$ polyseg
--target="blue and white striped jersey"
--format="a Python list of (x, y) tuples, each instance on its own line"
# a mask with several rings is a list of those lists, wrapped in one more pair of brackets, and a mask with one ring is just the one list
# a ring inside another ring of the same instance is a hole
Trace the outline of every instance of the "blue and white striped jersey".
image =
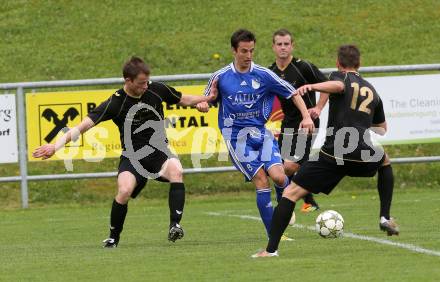
[(219, 94), (217, 99), (219, 103), (218, 125), (221, 130), (225, 127), (232, 127), (232, 134), (237, 134), (242, 128), (251, 127), (255, 127), (262, 130), (271, 113), (274, 100), (276, 95), (287, 99), (291, 98), (296, 89), (289, 83), (278, 77), (275, 73), (268, 69), (252, 62), (249, 72), (245, 73), (241, 73), (236, 70), (233, 63), (230, 64), (216, 72), (212, 75), (205, 90), (205, 95), (209, 95), (214, 80), (218, 79), (217, 85)]

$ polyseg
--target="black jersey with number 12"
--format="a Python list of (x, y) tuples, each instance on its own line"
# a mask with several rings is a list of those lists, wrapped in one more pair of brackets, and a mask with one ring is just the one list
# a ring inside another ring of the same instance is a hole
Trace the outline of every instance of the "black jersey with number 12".
[[(373, 86), (356, 72), (342, 72), (338, 71), (330, 74), (329, 79), (343, 82), (345, 86), (343, 92), (330, 95), (329, 100), (329, 116), (327, 128), (327, 136), (322, 151), (333, 156), (339, 156), (342, 154), (336, 150), (345, 150), (343, 159), (347, 160), (368, 161), (365, 156), (366, 155), (372, 155), (379, 148), (373, 148), (369, 129), (375, 124), (379, 124), (385, 122), (385, 116), (382, 101)], [(370, 153), (366, 154), (365, 150)], [(362, 158), (362, 150), (364, 154)]]

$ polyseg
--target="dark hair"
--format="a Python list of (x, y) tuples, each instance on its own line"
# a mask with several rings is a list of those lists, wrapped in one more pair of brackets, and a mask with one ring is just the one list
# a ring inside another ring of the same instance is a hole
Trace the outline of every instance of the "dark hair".
[(231, 48), (232, 46), (235, 50), (238, 48), (239, 42), (249, 42), (254, 41), (252, 42), (256, 43), (256, 38), (254, 34), (248, 30), (244, 29), (239, 29), (232, 34), (231, 39)]
[(274, 44), (275, 42), (275, 37), (278, 36), (284, 36), (289, 35), (291, 38), (291, 42), (293, 42), (294, 38), (293, 40), (293, 35), (286, 29), (283, 28), (278, 30), (273, 33), (273, 37), (272, 38)]
[(150, 74), (150, 70), (149, 68), (141, 58), (133, 56), (124, 64), (123, 69), (123, 75), (124, 79), (128, 78), (132, 80), (133, 80), (141, 73), (148, 75)]
[(339, 47), (338, 52), (338, 60), (340, 65), (345, 68), (353, 68), (358, 69), (360, 65), (360, 52), (356, 45), (343, 45)]

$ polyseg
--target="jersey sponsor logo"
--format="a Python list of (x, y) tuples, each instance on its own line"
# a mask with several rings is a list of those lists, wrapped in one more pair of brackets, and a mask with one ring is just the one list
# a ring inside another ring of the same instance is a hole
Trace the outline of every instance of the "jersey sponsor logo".
[(247, 85), (246, 81), (243, 80), (240, 85), (243, 86), (247, 86)]
[(262, 95), (252, 93), (248, 94), (249, 93), (237, 93), (234, 98), (234, 102), (237, 104), (252, 104)]
[(237, 92), (236, 95), (229, 95), (227, 98), (232, 101), (232, 105), (242, 105), (250, 109), (256, 102), (261, 96), (261, 94), (249, 93), (244, 93), (240, 91), (241, 92)]
[(49, 105), (39, 105), (40, 117), (40, 144), (51, 143), (56, 137), (60, 132), (64, 133), (68, 131), (70, 126), (72, 126), (82, 120), (81, 109), (81, 104), (57, 104), (53, 105), (49, 104)]
[(243, 112), (239, 112), (241, 113), (234, 114), (235, 119), (243, 120), (244, 119), (254, 119), (260, 117), (260, 111), (258, 110), (254, 110), (256, 111)]

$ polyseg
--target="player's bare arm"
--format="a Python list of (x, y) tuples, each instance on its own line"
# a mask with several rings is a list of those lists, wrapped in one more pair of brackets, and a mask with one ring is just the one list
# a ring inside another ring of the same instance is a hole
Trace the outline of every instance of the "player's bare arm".
[(215, 79), (212, 84), (211, 88), (210, 89), (210, 93), (208, 97), (210, 97), (212, 98), (208, 101), (201, 102), (196, 105), (197, 110), (200, 112), (201, 112), (205, 113), (209, 111), (209, 106), (208, 102), (212, 102), (216, 100), (218, 96), (218, 90), (217, 86), (218, 82), (218, 79)]
[(316, 119), (319, 118), (320, 114), (321, 114), (322, 110), (327, 102), (330, 94), (322, 92), (321, 91), (319, 99), (315, 107), (309, 108), (308, 110), (310, 115), (312, 119)]
[(48, 159), (54, 155), (56, 151), (63, 147), (67, 144), (72, 140), (76, 140), (79, 136), (81, 134), (85, 132), (91, 128), (95, 125), (93, 121), (88, 117), (85, 117), (80, 124), (70, 129), (60, 138), (53, 144), (52, 143), (43, 145), (35, 149), (32, 155), (36, 158)]
[(316, 91), (330, 93), (341, 93), (344, 89), (344, 83), (340, 81), (325, 81), (327, 82), (323, 82), (314, 84), (307, 84), (298, 88), (297, 93), (302, 96), (306, 93), (312, 91)]
[(378, 134), (383, 136), (383, 134), (384, 136), (387, 130), (387, 125), (386, 121), (378, 124), (373, 124), (371, 128), (372, 131)]
[(208, 104), (208, 102), (214, 101), (216, 98), (216, 96), (214, 96), (216, 93), (211, 92), (211, 94), (207, 96), (193, 95), (182, 95), (180, 102), (177, 104), (184, 106), (192, 106), (204, 103)]
[(300, 124), (300, 128), (306, 131), (304, 132), (306, 133), (311, 133), (314, 131), (315, 127), (313, 122), (308, 112), (307, 107), (304, 101), (300, 95), (293, 95), (292, 99), (295, 105), (300, 111), (303, 118), (303, 119)]

